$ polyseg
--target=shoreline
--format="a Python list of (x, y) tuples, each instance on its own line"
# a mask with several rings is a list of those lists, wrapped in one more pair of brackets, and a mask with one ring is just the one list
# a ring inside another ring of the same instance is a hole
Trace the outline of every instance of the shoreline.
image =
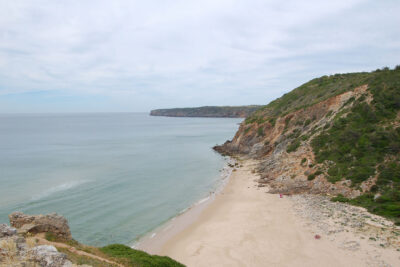
[[(330, 231), (342, 226), (343, 222), (337, 223), (328, 216), (333, 228), (323, 230), (327, 220), (317, 220), (313, 217), (303, 217), (299, 215), (299, 209), (306, 213), (310, 210), (309, 203), (315, 202), (321, 206), (320, 196), (284, 196), (280, 198), (278, 194), (268, 194), (268, 187), (258, 187), (257, 181), (258, 175), (252, 172), (255, 161), (247, 160), (242, 162), (243, 166), (232, 173), (226, 185), (219, 194), (194, 216), (186, 212), (191, 219), (190, 223), (177, 231), (173, 232), (167, 227), (164, 231), (170, 233), (166, 239), (160, 242), (160, 236), (155, 236), (148, 244), (148, 250), (153, 251), (162, 256), (168, 256), (188, 266), (323, 266), (398, 266), (400, 262), (400, 253), (393, 246), (385, 248), (370, 239), (368, 232), (363, 232), (363, 237), (357, 232), (362, 228), (350, 228), (342, 230)], [(343, 204), (335, 204), (331, 207), (328, 199), (326, 203), (328, 208), (343, 210)], [(319, 206), (314, 208), (313, 214), (328, 213)], [(350, 211), (357, 213), (359, 209), (361, 218), (365, 212), (360, 209), (349, 206)], [(342, 218), (347, 219), (348, 215), (345, 211)]]
[(130, 247), (136, 249), (142, 250), (151, 254), (160, 254), (161, 250), (165, 243), (177, 234), (181, 232), (195, 222), (203, 211), (214, 201), (217, 195), (221, 193), (229, 182), (230, 177), (235, 169), (235, 165), (237, 162), (234, 158), (230, 157), (226, 160), (225, 166), (220, 170), (221, 174), (217, 184), (215, 190), (209, 192), (207, 196), (197, 201), (193, 204), (180, 212), (175, 216), (163, 223), (161, 225), (145, 234), (132, 244)]

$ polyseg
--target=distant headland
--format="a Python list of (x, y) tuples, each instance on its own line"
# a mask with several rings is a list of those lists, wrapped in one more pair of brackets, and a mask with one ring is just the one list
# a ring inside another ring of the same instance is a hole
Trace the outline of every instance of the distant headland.
[(182, 108), (160, 109), (152, 110), (150, 113), (151, 116), (157, 116), (180, 117), (216, 117), (239, 118), (245, 118), (255, 111), (261, 108), (261, 105), (249, 105), (245, 106), (208, 106), (189, 108)]

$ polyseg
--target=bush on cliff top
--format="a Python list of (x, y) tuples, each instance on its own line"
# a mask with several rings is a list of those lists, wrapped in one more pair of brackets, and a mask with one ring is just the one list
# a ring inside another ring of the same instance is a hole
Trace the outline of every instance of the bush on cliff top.
[(252, 123), (256, 123), (260, 124), (270, 120), (274, 122), (277, 117), (281, 117), (293, 111), (313, 105), (329, 98), (353, 89), (366, 83), (369, 78), (377, 74), (377, 72), (368, 73), (367, 71), (359, 73), (337, 74), (328, 76), (324, 76), (312, 80), (304, 84), (279, 98), (271, 102), (267, 105), (251, 114), (246, 120), (246, 124)]

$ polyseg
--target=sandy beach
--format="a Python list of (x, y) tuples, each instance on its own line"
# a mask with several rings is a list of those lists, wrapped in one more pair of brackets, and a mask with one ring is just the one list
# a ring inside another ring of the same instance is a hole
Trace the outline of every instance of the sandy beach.
[(196, 213), (196, 219), (186, 226), (181, 226), (181, 231), (176, 231), (166, 240), (161, 236), (146, 243), (147, 251), (172, 257), (188, 266), (395, 266), (400, 263), (400, 253), (392, 248), (385, 249), (368, 241), (361, 243), (362, 248), (352, 246), (340, 247), (339, 241), (356, 239), (357, 244), (366, 237), (358, 237), (350, 231), (342, 231), (342, 239), (334, 240), (321, 231), (319, 240), (315, 238), (319, 228), (311, 222), (300, 216), (295, 210), (296, 203), (292, 197), (266, 193), (267, 189), (263, 187), (258, 187), (256, 182), (257, 176), (251, 172), (254, 162), (246, 161), (244, 165), (233, 172), (228, 183), (221, 193), (217, 194), (213, 201)]

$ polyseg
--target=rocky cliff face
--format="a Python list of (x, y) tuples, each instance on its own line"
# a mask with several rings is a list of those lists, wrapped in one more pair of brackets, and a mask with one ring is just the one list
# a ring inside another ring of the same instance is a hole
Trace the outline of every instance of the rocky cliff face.
[[(354, 198), (375, 189), (373, 197), (380, 197), (375, 187), (380, 171), (388, 160), (394, 161), (391, 168), (395, 170), (398, 166), (398, 154), (399, 138), (400, 81), (399, 77), (400, 67), (392, 71), (341, 75), (337, 75), (313, 80), (254, 113), (243, 122), (233, 139), (213, 148), (222, 154), (235, 155), (259, 160), (257, 171), (260, 175), (259, 186), (268, 186), (271, 193), (295, 194), (304, 192), (318, 194), (336, 195), (340, 194), (350, 198)], [(354, 138), (354, 147), (341, 148), (337, 143), (326, 143), (329, 138), (320, 138), (339, 133), (346, 143), (348, 138)], [(369, 122), (360, 119), (356, 129), (345, 129), (346, 117), (357, 119), (363, 115), (374, 118), (374, 128), (369, 127)], [(387, 192), (397, 190), (397, 174), (394, 170), (393, 180), (381, 183), (378, 191)], [(346, 158), (356, 162), (341, 176), (333, 172), (346, 164)], [(342, 157), (329, 159), (333, 150), (344, 151)], [(364, 171), (369, 149), (372, 159), (368, 171)], [(386, 139), (374, 148), (372, 143), (379, 139)], [(325, 150), (317, 154), (315, 149), (323, 146)], [(366, 115), (358, 110), (363, 108), (372, 115)], [(389, 115), (381, 115), (381, 110), (387, 111)], [(391, 89), (383, 93), (386, 87)], [(314, 139), (323, 140), (318, 143)], [(381, 103), (378, 98), (383, 99)]]
[[(317, 173), (317, 168), (315, 165), (315, 157), (309, 141), (322, 129), (332, 121), (336, 114), (344, 108), (349, 99), (353, 98), (357, 99), (364, 95), (368, 95), (367, 86), (366, 84), (355, 89), (330, 98), (326, 100), (306, 108), (298, 110), (277, 118), (275, 122), (251, 123), (243, 122), (232, 141), (228, 141), (221, 146), (216, 146), (215, 150), (227, 154), (238, 154), (260, 160), (259, 166), (257, 170), (260, 174), (260, 186), (267, 184), (270, 186), (270, 193), (281, 193), (288, 194), (308, 192), (315, 193), (342, 194), (348, 196), (358, 196), (360, 192), (349, 187), (349, 181), (341, 181), (334, 184), (328, 182), (324, 175)], [(292, 143), (295, 137), (302, 137), (297, 147), (296, 151), (290, 151), (289, 147), (297, 145)], [(317, 174), (312, 181), (308, 181), (308, 175)]]

